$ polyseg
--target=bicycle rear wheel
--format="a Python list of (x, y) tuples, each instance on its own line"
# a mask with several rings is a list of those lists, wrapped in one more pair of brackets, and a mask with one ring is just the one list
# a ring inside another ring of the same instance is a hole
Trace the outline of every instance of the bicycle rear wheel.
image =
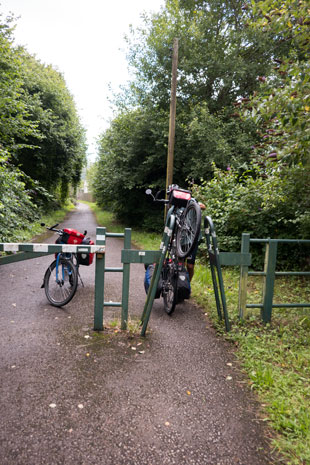
[(171, 315), (175, 309), (176, 304), (177, 300), (177, 289), (178, 275), (178, 271), (175, 267), (174, 263), (168, 263), (168, 262), (164, 265), (163, 272), (163, 278), (162, 293), (164, 304), (164, 309), (167, 314)]
[(192, 251), (198, 238), (200, 232), (201, 218), (201, 211), (200, 207), (197, 202), (190, 202), (186, 208), (181, 218), (181, 223), (177, 230), (176, 235), (176, 242), (177, 254), (179, 258), (186, 258)]
[(45, 294), (48, 300), (53, 306), (60, 307), (71, 301), (76, 291), (78, 283), (78, 277), (76, 268), (71, 260), (60, 257), (58, 264), (58, 277), (57, 274), (57, 260), (51, 263), (45, 274), (44, 281)]

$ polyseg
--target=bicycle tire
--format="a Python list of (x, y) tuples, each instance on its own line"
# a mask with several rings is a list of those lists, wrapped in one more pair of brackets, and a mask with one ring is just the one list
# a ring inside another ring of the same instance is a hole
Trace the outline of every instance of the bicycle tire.
[(200, 232), (201, 220), (201, 211), (200, 207), (197, 202), (190, 202), (183, 213), (181, 219), (181, 223), (177, 230), (176, 235), (176, 246), (177, 256), (180, 258), (185, 258), (190, 255), (194, 248)]
[(46, 271), (44, 279), (44, 287), (46, 296), (51, 305), (58, 307), (64, 306), (71, 301), (76, 291), (78, 283), (78, 276), (76, 268), (72, 262), (72, 261), (62, 257), (60, 257), (58, 265), (58, 272), (60, 276), (60, 279), (56, 280), (56, 264), (57, 260), (53, 261)]
[(167, 314), (170, 315), (174, 312), (177, 301), (177, 291), (178, 275), (178, 271), (173, 267), (176, 266), (172, 263), (165, 263), (163, 273), (163, 278), (162, 293), (164, 305), (164, 309)]

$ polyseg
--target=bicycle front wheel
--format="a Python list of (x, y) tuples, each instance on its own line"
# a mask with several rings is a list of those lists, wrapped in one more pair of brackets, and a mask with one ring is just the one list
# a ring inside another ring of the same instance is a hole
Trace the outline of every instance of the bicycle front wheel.
[(195, 202), (191, 202), (186, 208), (183, 214), (182, 213), (181, 221), (176, 233), (176, 242), (177, 254), (179, 258), (185, 258), (190, 255), (193, 249), (194, 248), (200, 232), (201, 218), (201, 210), (199, 205)]
[(176, 304), (177, 300), (177, 292), (178, 272), (174, 269), (174, 265), (172, 263), (168, 263), (164, 265), (164, 267), (163, 274), (164, 272), (163, 281), (162, 293), (164, 304), (164, 309), (167, 314), (171, 315), (175, 309)]
[(51, 264), (47, 270), (44, 279), (44, 286), (47, 299), (53, 306), (60, 307), (71, 301), (76, 291), (78, 283), (78, 277), (76, 268), (72, 262), (73, 261), (60, 257), (57, 267), (57, 260), (51, 263)]

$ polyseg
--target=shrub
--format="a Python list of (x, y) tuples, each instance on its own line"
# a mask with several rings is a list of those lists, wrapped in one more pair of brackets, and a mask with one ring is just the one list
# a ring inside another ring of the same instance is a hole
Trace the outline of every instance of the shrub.
[[(212, 217), (217, 233), (221, 250), (226, 251), (236, 251), (240, 250), (241, 233), (246, 232), (257, 238), (282, 238), (305, 239), (310, 238), (310, 174), (302, 165), (290, 167), (283, 167), (278, 170), (269, 168), (263, 176), (257, 167), (241, 175), (231, 169), (225, 171), (214, 168), (214, 178), (210, 181), (193, 186), (194, 195), (207, 205), (206, 214)], [(304, 248), (298, 246), (279, 246), (278, 263), (281, 267), (304, 266), (309, 260), (309, 253), (305, 253)], [(255, 248), (251, 246), (252, 257), (254, 266), (262, 265), (262, 247)]]

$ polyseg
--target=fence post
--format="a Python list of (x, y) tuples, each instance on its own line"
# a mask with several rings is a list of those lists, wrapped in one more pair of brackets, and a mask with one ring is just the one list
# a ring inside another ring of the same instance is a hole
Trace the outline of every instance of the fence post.
[[(126, 331), (128, 320), (128, 310), (129, 290), (130, 268), (130, 263), (123, 263), (123, 273), (122, 296), (122, 301), (121, 324), (121, 329)], [(126, 227), (124, 238), (124, 249), (131, 249), (131, 229)]]
[(277, 240), (270, 239), (266, 246), (265, 258), (264, 271), (266, 273), (264, 277), (263, 296), (263, 300), (262, 319), (266, 323), (271, 321), (274, 287), (277, 253)]
[[(96, 255), (95, 274), (95, 292), (94, 315), (94, 330), (99, 331), (103, 331), (103, 319), (104, 297), (104, 286), (105, 264), (105, 253), (101, 254), (97, 253)], [(96, 245), (105, 245), (106, 241), (106, 228), (102, 227), (98, 227), (96, 230)]]
[[(246, 317), (246, 311), (247, 291), (247, 284), (248, 270), (248, 266), (244, 265), (241, 265), (240, 270), (239, 293), (239, 318), (242, 319)], [(243, 233), (242, 236), (241, 249), (241, 253), (249, 253), (250, 241), (250, 234), (246, 233)]]

